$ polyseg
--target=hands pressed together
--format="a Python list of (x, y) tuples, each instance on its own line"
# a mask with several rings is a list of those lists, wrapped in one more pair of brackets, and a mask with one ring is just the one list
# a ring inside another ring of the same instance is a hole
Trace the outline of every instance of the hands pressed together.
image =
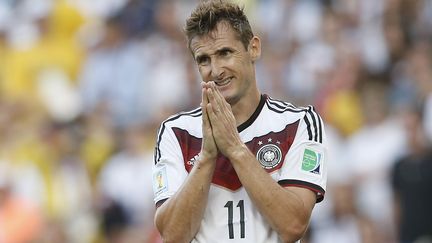
[(229, 158), (233, 155), (233, 153), (244, 145), (239, 136), (236, 125), (236, 121), (230, 106), (225, 100), (213, 81), (211, 81), (206, 83), (202, 82), (202, 104), (201, 102), (203, 125), (202, 129), (203, 131), (203, 138), (201, 152), (201, 156), (212, 160), (216, 159), (219, 152)]

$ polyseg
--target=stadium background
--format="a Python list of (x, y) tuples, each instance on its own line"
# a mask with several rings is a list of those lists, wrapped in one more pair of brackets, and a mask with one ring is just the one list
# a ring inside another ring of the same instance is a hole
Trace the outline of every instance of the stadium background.
[[(196, 107), (200, 101), (199, 78), (186, 46), (181, 30), (185, 18), (196, 2), (192, 0), (171, 1), (138, 0), (0, 0), (0, 242), (122, 242), (127, 243), (160, 241), (153, 227), (154, 208), (150, 181), (153, 148), (157, 126), (168, 114)], [(325, 201), (316, 207), (306, 242), (318, 243), (396, 242), (398, 230), (391, 176), (394, 165), (399, 157), (412, 151), (413, 111), (422, 111), (421, 130), (432, 141), (432, 0), (243, 0), (245, 7), (256, 33), (262, 37), (263, 55), (257, 66), (258, 83), (265, 93), (298, 105), (313, 104), (324, 118), (330, 146), (328, 189)]]

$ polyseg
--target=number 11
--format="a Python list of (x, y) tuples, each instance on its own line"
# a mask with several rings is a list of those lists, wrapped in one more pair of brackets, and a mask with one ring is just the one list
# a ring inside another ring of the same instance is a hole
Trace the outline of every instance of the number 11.
[[(228, 209), (228, 225), (229, 235), (229, 239), (234, 239), (233, 219), (233, 201), (228, 201), (225, 205), (224, 207)], [(244, 218), (245, 220), (244, 205), (244, 200), (240, 200), (237, 205), (236, 207), (240, 208), (240, 228), (241, 226), (240, 232), (240, 236), (241, 238), (245, 238), (245, 225)]]

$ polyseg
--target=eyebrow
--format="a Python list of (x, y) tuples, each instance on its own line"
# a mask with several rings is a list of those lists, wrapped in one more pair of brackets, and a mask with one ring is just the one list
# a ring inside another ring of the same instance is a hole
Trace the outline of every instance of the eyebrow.
[[(234, 50), (234, 49), (230, 47), (226, 47), (227, 46), (223, 47), (220, 47), (222, 48), (218, 49), (213, 53), (215, 54), (219, 54), (225, 51), (229, 51), (233, 52)], [(197, 54), (199, 55), (195, 56), (195, 60), (198, 60), (202, 58), (207, 57), (213, 54), (202, 53), (204, 54)]]
[(220, 54), (219, 53), (227, 51), (232, 51), (230, 52), (234, 51), (234, 49), (230, 47), (223, 47), (219, 49), (214, 53)]

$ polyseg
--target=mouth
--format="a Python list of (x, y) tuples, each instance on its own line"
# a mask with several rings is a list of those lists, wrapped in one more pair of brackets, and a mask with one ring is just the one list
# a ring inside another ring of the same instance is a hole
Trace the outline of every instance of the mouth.
[(223, 87), (221, 86), (225, 86), (231, 83), (232, 78), (230, 77), (231, 78), (227, 78), (219, 81), (215, 81), (216, 86)]

